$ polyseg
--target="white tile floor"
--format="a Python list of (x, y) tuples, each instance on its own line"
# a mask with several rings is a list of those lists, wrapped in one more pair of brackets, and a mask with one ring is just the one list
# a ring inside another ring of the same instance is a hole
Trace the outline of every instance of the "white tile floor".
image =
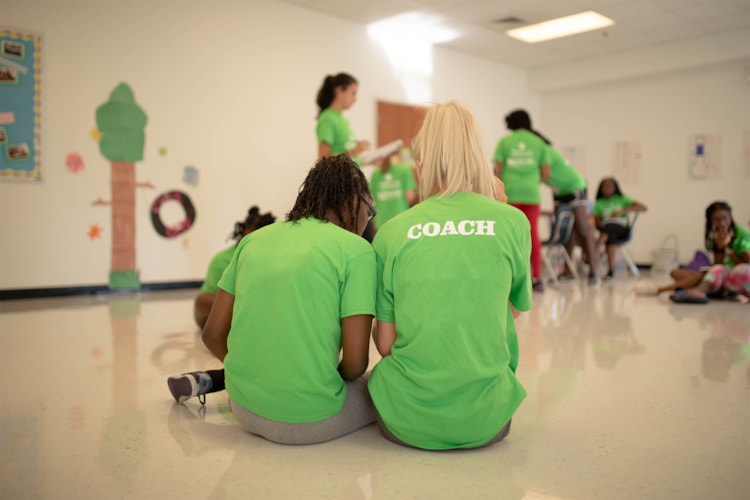
[(193, 290), (122, 295), (0, 302), (0, 348), (4, 393), (0, 410), (0, 498), (17, 499), (313, 498), (334, 499), (448, 498), (551, 499), (750, 499), (750, 306), (718, 301), (707, 306), (671, 304), (667, 297), (635, 297), (631, 291), (632, 281), (621, 278), (596, 290), (570, 284), (535, 295), (535, 308), (520, 319), (521, 357), (519, 375), (529, 395), (514, 418), (512, 431), (506, 442), (478, 451), (427, 452), (399, 447), (381, 438), (374, 425), (327, 444), (299, 447), (278, 446), (239, 430), (230, 414), (225, 393), (210, 395), (204, 410), (194, 401), (183, 406), (172, 403), (165, 381), (169, 374), (221, 366), (203, 348), (191, 317)]

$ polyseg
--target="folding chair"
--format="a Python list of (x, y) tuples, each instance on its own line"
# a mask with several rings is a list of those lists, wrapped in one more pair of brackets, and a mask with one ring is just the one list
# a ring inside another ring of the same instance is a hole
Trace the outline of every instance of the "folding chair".
[(551, 257), (561, 255), (564, 259), (568, 267), (577, 281), (579, 277), (575, 264), (566, 249), (565, 246), (571, 239), (575, 223), (575, 217), (574, 208), (568, 204), (563, 204), (558, 207), (554, 214), (550, 214), (550, 234), (548, 239), (542, 242), (543, 249), (542, 254), (542, 259), (545, 267), (550, 275), (556, 287), (559, 282), (556, 270), (552, 264)]
[[(606, 245), (616, 245), (618, 249), (618, 253), (624, 261), (627, 267), (633, 276), (637, 278), (640, 277), (640, 272), (637, 266), (634, 262), (626, 249), (626, 245), (632, 238), (634, 227), (640, 212), (628, 212), (629, 218), (628, 231), (624, 237), (616, 240), (608, 241)], [(606, 252), (600, 255), (606, 262)], [(604, 264), (604, 268), (606, 268), (606, 264)]]
[(623, 238), (610, 243), (617, 245), (619, 254), (621, 255), (631, 273), (636, 277), (640, 277), (640, 273), (638, 268), (630, 256), (625, 247), (632, 237), (634, 227), (639, 215), (639, 212), (630, 212), (631, 215), (627, 235)]

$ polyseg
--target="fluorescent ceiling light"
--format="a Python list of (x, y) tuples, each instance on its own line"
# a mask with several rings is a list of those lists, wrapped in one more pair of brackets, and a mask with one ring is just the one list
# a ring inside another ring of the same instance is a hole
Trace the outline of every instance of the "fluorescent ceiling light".
[(614, 24), (613, 20), (593, 11), (589, 11), (548, 21), (506, 31), (507, 35), (527, 43), (536, 43), (590, 31), (610, 26)]

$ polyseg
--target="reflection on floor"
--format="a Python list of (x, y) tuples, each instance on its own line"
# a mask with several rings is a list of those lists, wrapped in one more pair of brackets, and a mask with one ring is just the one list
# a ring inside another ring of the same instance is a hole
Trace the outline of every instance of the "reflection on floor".
[(595, 290), (569, 283), (536, 295), (533, 310), (520, 318), (521, 356), (519, 375), (528, 392), (507, 441), (478, 451), (426, 452), (403, 448), (382, 439), (374, 425), (324, 445), (294, 447), (275, 445), (241, 431), (235, 424), (224, 393), (209, 395), (205, 409), (196, 400), (184, 405), (173, 404), (164, 381), (169, 374), (221, 366), (202, 346), (191, 315), (194, 290), (90, 297), (0, 302), (0, 348), (5, 357), (1, 370), (5, 393), (0, 411), (0, 481), (2, 498), (323, 498), (327, 499), (412, 498), (590, 499), (689, 498), (737, 499), (750, 497), (750, 306), (718, 301), (705, 306), (671, 304), (667, 297), (635, 297), (631, 282), (624, 277)]

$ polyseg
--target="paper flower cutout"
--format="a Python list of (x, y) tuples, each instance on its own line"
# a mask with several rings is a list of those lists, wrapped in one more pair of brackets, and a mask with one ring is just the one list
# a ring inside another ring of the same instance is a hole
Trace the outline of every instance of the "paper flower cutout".
[(102, 227), (95, 223), (90, 225), (89, 228), (88, 234), (89, 238), (93, 241), (95, 239), (101, 238), (101, 236), (103, 229)]
[(75, 174), (76, 173), (85, 168), (84, 162), (80, 154), (76, 153), (69, 153), (66, 157), (66, 165), (69, 171)]

